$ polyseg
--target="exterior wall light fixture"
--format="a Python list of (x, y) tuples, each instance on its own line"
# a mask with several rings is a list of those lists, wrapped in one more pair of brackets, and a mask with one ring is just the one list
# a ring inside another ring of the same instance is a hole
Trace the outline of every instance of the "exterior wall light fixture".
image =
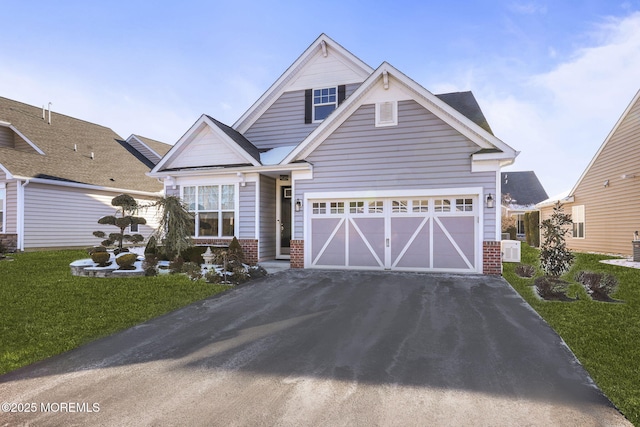
[(492, 209), (490, 208), (494, 208), (494, 199), (491, 193), (489, 193), (486, 198), (486, 207)]

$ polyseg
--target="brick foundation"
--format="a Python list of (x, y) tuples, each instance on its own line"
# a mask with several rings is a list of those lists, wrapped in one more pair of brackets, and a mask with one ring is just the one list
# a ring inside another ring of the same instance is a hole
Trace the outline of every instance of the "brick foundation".
[(290, 268), (304, 268), (304, 240), (291, 240), (290, 247)]
[(483, 241), (483, 274), (488, 275), (502, 275), (502, 266), (501, 241)]
[(0, 234), (0, 242), (4, 246), (6, 251), (9, 252), (15, 252), (17, 248), (17, 234)]
[[(245, 262), (250, 265), (255, 265), (258, 261), (258, 240), (254, 239), (237, 239), (242, 249), (245, 256)], [(198, 246), (217, 245), (229, 245), (232, 239), (214, 238), (198, 238), (194, 240), (194, 244)]]

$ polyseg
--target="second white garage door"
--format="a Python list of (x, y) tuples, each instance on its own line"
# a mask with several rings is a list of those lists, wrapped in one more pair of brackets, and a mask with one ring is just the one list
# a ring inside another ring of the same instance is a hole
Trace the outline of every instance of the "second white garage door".
[(393, 270), (471, 272), (477, 272), (478, 232), (478, 196), (469, 195), (448, 197), (415, 197), (367, 199), (309, 199), (307, 205), (310, 229), (305, 245), (306, 267), (316, 268), (389, 269)]

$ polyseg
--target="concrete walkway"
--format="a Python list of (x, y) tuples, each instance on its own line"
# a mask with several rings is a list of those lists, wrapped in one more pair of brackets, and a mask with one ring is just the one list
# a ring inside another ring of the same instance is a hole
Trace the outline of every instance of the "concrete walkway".
[(0, 426), (27, 424), (53, 426), (86, 425), (128, 426), (171, 425), (208, 426), (521, 426), (625, 426), (630, 425), (596, 387), (562, 341), (501, 277), (289, 270), (253, 282), (75, 350), (0, 377), (0, 400), (15, 404), (16, 413), (0, 412)]

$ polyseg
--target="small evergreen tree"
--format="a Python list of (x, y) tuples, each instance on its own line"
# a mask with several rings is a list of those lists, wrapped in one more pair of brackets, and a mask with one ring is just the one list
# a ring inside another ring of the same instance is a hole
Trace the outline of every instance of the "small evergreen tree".
[(165, 196), (152, 204), (151, 206), (158, 208), (160, 211), (159, 227), (156, 233), (157, 238), (164, 246), (165, 252), (168, 259), (172, 260), (178, 256), (182, 251), (192, 246), (192, 241), (191, 236), (193, 232), (194, 222), (194, 217), (179, 197), (173, 196)]
[(565, 235), (569, 231), (569, 227), (573, 223), (570, 215), (564, 213), (563, 206), (559, 202), (553, 207), (553, 212), (550, 218), (543, 221), (540, 226), (542, 233), (543, 240), (540, 252), (540, 262), (542, 270), (549, 276), (558, 277), (567, 271), (571, 266), (574, 256), (566, 247)]
[(117, 243), (117, 248), (113, 251), (117, 254), (123, 251), (123, 242), (138, 243), (143, 241), (144, 237), (140, 234), (134, 234), (130, 235), (125, 233), (126, 228), (132, 225), (142, 225), (146, 224), (145, 218), (133, 216), (132, 214), (138, 209), (138, 205), (135, 199), (131, 196), (127, 194), (122, 194), (113, 198), (111, 202), (112, 206), (118, 208), (115, 215), (110, 215), (99, 218), (98, 223), (104, 225), (112, 225), (119, 228), (120, 232), (107, 234), (102, 231), (94, 231), (93, 235), (104, 240), (100, 243), (104, 246), (112, 246)]

